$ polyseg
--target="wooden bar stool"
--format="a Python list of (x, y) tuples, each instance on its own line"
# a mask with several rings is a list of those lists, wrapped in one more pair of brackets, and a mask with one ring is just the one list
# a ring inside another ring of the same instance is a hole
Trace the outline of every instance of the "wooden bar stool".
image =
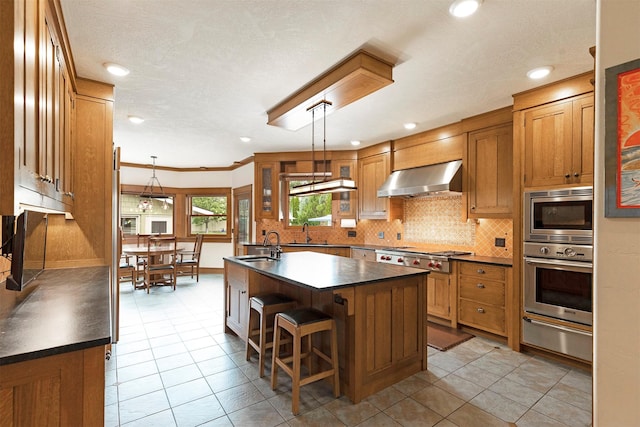
[[(340, 392), (336, 324), (333, 318), (318, 310), (310, 308), (299, 308), (275, 314), (271, 386), (274, 391), (277, 384), (277, 371), (280, 366), (292, 379), (292, 413), (297, 416), (299, 409), (300, 387), (327, 377), (332, 377), (334, 396), (339, 398)], [(329, 330), (331, 336), (330, 340), (331, 354), (330, 357), (313, 345), (312, 340), (313, 334)], [(293, 355), (286, 357), (280, 357), (281, 333), (281, 328), (293, 336)], [(330, 368), (313, 374), (311, 363), (313, 353), (329, 364)], [(309, 372), (305, 378), (301, 378), (301, 362), (304, 358)], [(302, 340), (306, 336), (305, 352), (302, 353)]]
[[(264, 377), (264, 356), (267, 349), (273, 347), (273, 340), (267, 340), (267, 334), (273, 331), (273, 327), (268, 327), (270, 319), (278, 312), (293, 309), (296, 305), (296, 301), (282, 294), (265, 294), (251, 297), (249, 303), (249, 311), (248, 330), (246, 342), (246, 360), (250, 360), (251, 351), (252, 347), (259, 355), (259, 373), (260, 377)], [(254, 313), (260, 317), (257, 320)]]

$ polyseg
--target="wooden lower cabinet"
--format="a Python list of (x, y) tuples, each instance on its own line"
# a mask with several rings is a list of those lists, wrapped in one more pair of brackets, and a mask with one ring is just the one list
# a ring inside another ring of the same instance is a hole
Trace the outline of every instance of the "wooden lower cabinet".
[(315, 245), (310, 246), (283, 246), (283, 252), (287, 253), (290, 252), (300, 252), (307, 251), (311, 252), (322, 253), (339, 256), (348, 257), (350, 256), (350, 247), (326, 247)]
[(98, 426), (104, 424), (105, 349), (102, 345), (87, 349), (0, 366), (0, 426)]
[(224, 266), (225, 272), (226, 301), (225, 322), (225, 332), (232, 331), (241, 338), (245, 339), (248, 324), (249, 296), (248, 291), (249, 285), (248, 270), (232, 263), (225, 262)]
[(376, 255), (375, 250), (371, 249), (353, 248), (351, 250), (351, 258), (356, 259), (362, 259), (367, 261), (371, 261), (375, 262), (376, 260)]
[(508, 318), (511, 290), (511, 267), (489, 264), (465, 262), (460, 262), (458, 268), (458, 323), (501, 336), (508, 337), (509, 326), (515, 319)]
[(427, 279), (427, 311), (428, 315), (450, 320), (451, 318), (451, 283), (449, 274), (431, 272)]

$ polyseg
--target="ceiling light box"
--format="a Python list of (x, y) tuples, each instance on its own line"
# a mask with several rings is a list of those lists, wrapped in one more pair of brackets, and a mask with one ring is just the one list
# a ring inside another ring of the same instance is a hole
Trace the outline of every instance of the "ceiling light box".
[(297, 130), (312, 122), (311, 116), (307, 111), (309, 107), (324, 99), (333, 103), (327, 110), (327, 114), (366, 96), (392, 83), (392, 71), (393, 65), (363, 50), (359, 50), (354, 54), (324, 73), (268, 111), (268, 124), (292, 130)]

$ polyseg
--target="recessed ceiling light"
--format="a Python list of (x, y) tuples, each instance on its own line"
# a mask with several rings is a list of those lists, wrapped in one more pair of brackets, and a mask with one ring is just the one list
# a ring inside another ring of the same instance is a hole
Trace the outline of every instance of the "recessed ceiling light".
[(455, 0), (451, 5), (449, 9), (450, 14), (456, 17), (466, 17), (471, 15), (476, 12), (483, 0)]
[(251, 141), (251, 138), (250, 137), (242, 136), (241, 135), (240, 139), (242, 142), (247, 143)]
[(536, 68), (532, 69), (527, 72), (527, 77), (531, 79), (540, 79), (545, 77), (549, 75), (553, 68), (552, 66), (545, 66)]
[(417, 124), (412, 122), (408, 123), (406, 123), (403, 125), (405, 129), (410, 130), (416, 128)]
[(130, 116), (132, 115), (128, 116), (129, 121), (135, 124), (140, 124), (144, 122), (144, 119), (138, 116)]
[(349, 142), (352, 143), (350, 144), (354, 146), (358, 146), (362, 143), (358, 140), (353, 140)]
[(112, 63), (104, 63), (103, 65), (107, 70), (110, 73), (117, 76), (124, 76), (128, 75), (130, 71), (126, 68), (118, 64)]

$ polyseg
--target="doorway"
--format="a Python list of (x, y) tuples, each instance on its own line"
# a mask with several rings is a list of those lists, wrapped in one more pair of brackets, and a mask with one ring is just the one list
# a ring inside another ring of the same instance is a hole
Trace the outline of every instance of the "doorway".
[(245, 186), (233, 189), (233, 234), (234, 256), (244, 255), (244, 243), (251, 243), (252, 233), (252, 209), (251, 205), (252, 185)]

